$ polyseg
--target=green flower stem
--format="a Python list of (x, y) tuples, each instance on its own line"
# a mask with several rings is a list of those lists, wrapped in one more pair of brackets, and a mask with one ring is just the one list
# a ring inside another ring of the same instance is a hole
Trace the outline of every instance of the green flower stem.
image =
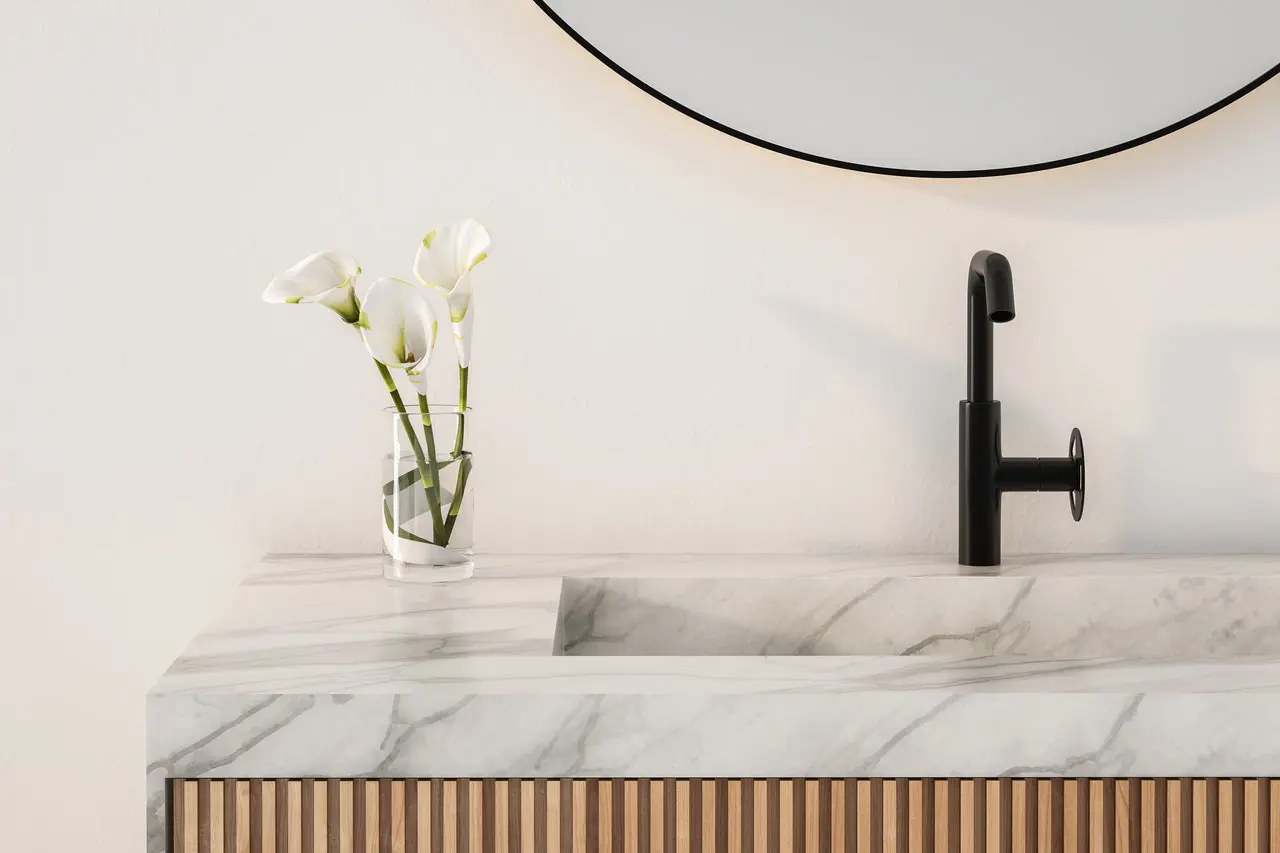
[(385, 500), (383, 503), (384, 517), (384, 521), (388, 530), (398, 537), (406, 540), (424, 544), (434, 544), (425, 539), (396, 526), (391, 512)]
[(463, 498), (472, 467), (472, 461), (469, 454), (462, 458), (459, 464), (458, 478), (445, 525), (445, 531), (446, 541), (451, 536), (462, 506)]
[(469, 367), (459, 367), (459, 383), (458, 424), (453, 451), (454, 458), (461, 456), (463, 450), (465, 431), (465, 422), (467, 406), (467, 398), (469, 374)]
[(428, 504), (432, 515), (434, 541), (442, 546), (447, 542), (443, 517), (439, 500), (437, 479), (432, 476), (432, 470), (428, 465), (422, 447), (394, 380), (388, 368), (383, 363), (375, 361), (397, 411), (402, 425), (412, 448), (418, 468), (421, 474)]
[(383, 485), (382, 490), (384, 496), (389, 496), (405, 490), (421, 479), (421, 473), (416, 467), (399, 475), (394, 481), (388, 482)]
[[(432, 482), (438, 490), (441, 483), (439, 465), (434, 434), (428, 400), (425, 394), (419, 392), (418, 397), (429, 469)], [(445, 548), (448, 544), (448, 527), (442, 527), (444, 538), (438, 543)], [(436, 502), (439, 507), (437, 496)]]
[(465, 425), (469, 376), (469, 367), (459, 366), (459, 377), (458, 423), (453, 451), (453, 458), (460, 460), (455, 489), (445, 523), (446, 542), (451, 536), (462, 506), (472, 466), (471, 454), (464, 454)]

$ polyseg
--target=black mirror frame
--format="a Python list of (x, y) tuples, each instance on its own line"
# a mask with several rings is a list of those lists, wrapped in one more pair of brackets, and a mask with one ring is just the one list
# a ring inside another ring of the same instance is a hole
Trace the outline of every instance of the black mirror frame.
[(617, 64), (577, 32), (549, 6), (547, 0), (534, 0), (538, 7), (568, 35), (603, 64), (635, 86), (666, 105), (703, 124), (728, 135), (762, 148), (794, 158), (842, 169), (882, 175), (919, 178), (978, 178), (1023, 174), (1060, 168), (1113, 155), (1154, 141), (1191, 125), (1221, 110), (1259, 87), (1280, 73), (1280, 63), (1226, 97), (1174, 123), (1132, 139), (1097, 150), (1070, 157), (1018, 166), (971, 170), (915, 170), (856, 163), (809, 153), (770, 142), (733, 128), (694, 110), (659, 91)]

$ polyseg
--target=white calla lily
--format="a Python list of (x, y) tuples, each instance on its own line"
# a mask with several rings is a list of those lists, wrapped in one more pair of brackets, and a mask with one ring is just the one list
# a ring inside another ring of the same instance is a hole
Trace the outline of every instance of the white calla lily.
[(339, 252), (328, 251), (310, 255), (272, 280), (263, 295), (264, 301), (284, 304), (317, 303), (336, 311), (347, 323), (356, 323), (359, 317), (359, 308), (354, 289), (356, 280), (361, 270), (353, 257)]
[(424, 293), (408, 282), (389, 278), (379, 278), (369, 288), (360, 309), (359, 321), (365, 345), (374, 359), (389, 368), (404, 370), (419, 393), (424, 393), (425, 371), (435, 346), (438, 324)]
[(472, 219), (429, 232), (415, 256), (414, 273), (421, 283), (443, 293), (448, 304), (453, 334), (461, 368), (468, 369), (470, 360), (470, 332), (473, 320), (471, 275), (475, 267), (486, 258), (490, 245), (490, 236), (484, 227)]

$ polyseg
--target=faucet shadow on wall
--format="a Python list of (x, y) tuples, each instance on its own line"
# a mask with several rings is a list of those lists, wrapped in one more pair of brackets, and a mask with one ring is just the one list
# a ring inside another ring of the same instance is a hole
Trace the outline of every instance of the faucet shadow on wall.
[[(1247, 326), (1199, 325), (1175, 328), (1159, 337), (1153, 351), (1151, 432), (1135, 438), (1115, 462), (1123, 460), (1126, 497), (1118, 503), (1124, 516), (1119, 539), (1124, 550), (1226, 552), (1268, 552), (1280, 550), (1280, 473), (1261, 470), (1249, 461), (1242, 439), (1250, 414), (1243, 405), (1248, 393), (1269, 394), (1272, 406), (1280, 407), (1280, 375), (1272, 388), (1243, 389), (1236, 367), (1248, 360), (1273, 359), (1280, 364), (1280, 337), (1272, 330)], [(1280, 435), (1272, 435), (1271, 441), (1280, 443)]]
[[(1151, 426), (1148, 434), (1114, 442), (1114, 454), (1103, 444), (1100, 480), (1124, 485), (1117, 495), (1102, 494), (1102, 505), (1114, 507), (1120, 521), (1111, 547), (1121, 551), (1280, 552), (1280, 474), (1257, 468), (1242, 451), (1239, 427), (1245, 391), (1231, 374), (1236, 359), (1280, 356), (1280, 341), (1272, 330), (1246, 327), (1198, 326), (1177, 328), (1159, 336), (1153, 350)], [(934, 471), (938, 480), (921, 492), (919, 511), (925, 517), (940, 520), (919, 547), (929, 550), (951, 550), (956, 485), (954, 420), (956, 391), (964, 387), (965, 371), (961, 358), (952, 363), (932, 358), (879, 330), (803, 304), (766, 296), (772, 311), (803, 332), (803, 339), (864, 380), (881, 386), (873, 404), (897, 425), (924, 470)], [(1006, 405), (1024, 435), (1045, 434), (1047, 422), (1033, 407), (1010, 400)], [(1034, 535), (1036, 525), (1029, 506), (1017, 515), (1020, 531)], [(859, 542), (838, 543), (855, 548)]]
[[(885, 418), (893, 422), (916, 458), (907, 468), (929, 472), (930, 482), (921, 484), (917, 509), (921, 518), (933, 520), (924, 539), (910, 543), (914, 549), (929, 551), (955, 551), (956, 542), (956, 402), (965, 391), (966, 373), (962, 342), (957, 342), (955, 361), (934, 358), (874, 327), (864, 325), (808, 305), (767, 295), (770, 311), (803, 332), (800, 338), (861, 378), (878, 386), (880, 392), (868, 402)], [(1047, 421), (1032, 407), (1016, 401), (1007, 404), (1008, 416), (1017, 420), (1018, 432), (1032, 435), (1044, 433)], [(1017, 514), (1019, 529), (1023, 534), (1035, 530), (1024, 509)], [(859, 548), (866, 543), (844, 542), (841, 547)]]

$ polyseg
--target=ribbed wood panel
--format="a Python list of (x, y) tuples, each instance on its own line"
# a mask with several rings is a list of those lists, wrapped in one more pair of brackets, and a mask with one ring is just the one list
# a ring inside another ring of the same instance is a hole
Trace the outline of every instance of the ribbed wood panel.
[(176, 853), (1261, 853), (1280, 852), (1280, 779), (732, 779), (596, 780), (449, 779), (199, 780), (170, 781), (170, 849)]

